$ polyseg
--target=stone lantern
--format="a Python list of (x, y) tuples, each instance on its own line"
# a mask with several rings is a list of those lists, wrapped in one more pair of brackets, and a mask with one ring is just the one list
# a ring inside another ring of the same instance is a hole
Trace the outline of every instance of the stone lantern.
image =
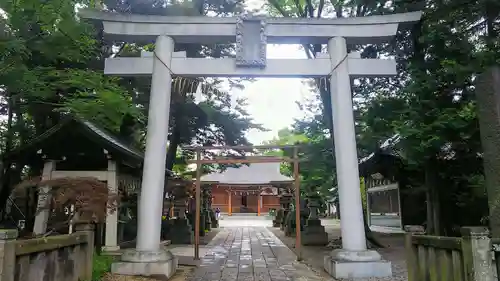
[(315, 192), (311, 192), (308, 196), (307, 195), (308, 201), (309, 215), (307, 221), (307, 225), (311, 225), (319, 221), (320, 221), (318, 215), (318, 210), (321, 204), (320, 201), (321, 197)]
[(208, 188), (208, 211), (210, 216), (211, 222), (210, 228), (218, 228), (218, 221), (215, 213), (212, 207), (213, 200), (212, 189), (210, 188)]
[(273, 220), (273, 227), (280, 227), (282, 218), (283, 217), (284, 207), (282, 203), (282, 195), (280, 195), (278, 196), (280, 204), (280, 209), (278, 210), (277, 211), (275, 216)]
[(293, 195), (291, 194), (286, 190), (285, 190), (281, 196), (280, 199), (280, 204), (282, 205), (283, 211), (283, 215), (281, 218), (280, 226), (281, 230), (285, 230), (286, 219), (290, 211), (290, 207), (292, 200)]
[(203, 231), (207, 230), (210, 231), (211, 229), (211, 220), (209, 202), (211, 200), (211, 196), (209, 193), (209, 188), (211, 188), (207, 186), (203, 186), (202, 191), (202, 206), (201, 210), (203, 214), (203, 217), (205, 225)]
[(193, 241), (192, 228), (186, 216), (187, 200), (188, 202), (189, 195), (187, 186), (183, 185), (175, 185), (172, 191), (172, 195), (174, 196), (174, 215), (177, 219), (174, 219), (171, 231), (169, 236), (172, 244), (192, 244)]
[(306, 222), (306, 226), (303, 232), (302, 239), (302, 245), (326, 245), (328, 242), (328, 236), (325, 231), (324, 226), (321, 225), (321, 221), (318, 216), (318, 210), (320, 206), (321, 202), (320, 203), (321, 197), (316, 191), (316, 189), (312, 189), (307, 196), (308, 201), (309, 215)]

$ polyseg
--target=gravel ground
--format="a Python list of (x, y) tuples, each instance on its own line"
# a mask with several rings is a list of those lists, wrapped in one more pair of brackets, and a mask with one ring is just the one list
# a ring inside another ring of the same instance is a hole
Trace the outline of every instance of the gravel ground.
[[(375, 233), (378, 239), (386, 248), (376, 250), (384, 257), (384, 259), (392, 262), (392, 277), (376, 278), (341, 279), (337, 281), (408, 281), (404, 248), (404, 236), (401, 234), (389, 234)], [(327, 255), (331, 250), (331, 248), (319, 246), (302, 246), (301, 253), (302, 251), (303, 262), (310, 266), (317, 272), (326, 278), (326, 280), (334, 280), (323, 270), (323, 256)], [(270, 228), (271, 231), (291, 249), (296, 253), (295, 244), (295, 237), (286, 237), (283, 232), (277, 228)], [(340, 230), (338, 225), (328, 225), (325, 227), (330, 239), (332, 239), (340, 237)]]

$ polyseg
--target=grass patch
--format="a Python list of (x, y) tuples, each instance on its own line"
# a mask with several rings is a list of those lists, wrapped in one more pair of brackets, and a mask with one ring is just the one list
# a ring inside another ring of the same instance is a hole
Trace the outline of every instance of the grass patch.
[(94, 255), (93, 262), (93, 264), (92, 281), (100, 281), (106, 273), (110, 272), (111, 268), (111, 264), (114, 262), (116, 257), (114, 256), (98, 255)]

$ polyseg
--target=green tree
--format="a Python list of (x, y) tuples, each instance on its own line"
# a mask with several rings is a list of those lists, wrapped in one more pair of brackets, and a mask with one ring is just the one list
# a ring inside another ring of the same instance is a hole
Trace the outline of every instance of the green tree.
[[(270, 0), (267, 6), (269, 13), (279, 16), (317, 18), (322, 17), (335, 18), (381, 14), (419, 10), (424, 10), (423, 20), (410, 32), (404, 31), (399, 33), (395, 42), (391, 44), (364, 46), (348, 46), (348, 50), (360, 50), (363, 57), (394, 56), (398, 62), (399, 75), (395, 78), (373, 79), (362, 79), (352, 85), (358, 144), (358, 155), (362, 157), (373, 151), (386, 139), (396, 134), (400, 134), (400, 140), (395, 146), (401, 153), (406, 165), (416, 173), (417, 177), (410, 179), (413, 187), (427, 185), (429, 210), (427, 222), (430, 233), (439, 233), (444, 229), (450, 231), (455, 225), (467, 223), (466, 219), (459, 221), (451, 215), (466, 206), (479, 210), (485, 208), (475, 208), (484, 194), (479, 186), (478, 178), (482, 173), (478, 130), (474, 96), (476, 75), (487, 65), (498, 63), (499, 4), (493, 1), (478, 1), (473, 3), (461, 1), (446, 2), (429, 0), (425, 1), (313, 1), (297, 2)], [(324, 126), (332, 135), (330, 100), (328, 84), (318, 79), (309, 83), (319, 96), (319, 110)], [(317, 126), (319, 120), (306, 120), (295, 132), (301, 134), (306, 130)], [(310, 58), (324, 49), (322, 45), (308, 45), (303, 47)], [(438, 219), (444, 217), (450, 222), (445, 226), (441, 225)], [(440, 213), (440, 203), (446, 203), (445, 214)], [(465, 203), (464, 198), (476, 198)], [(470, 215), (469, 220), (476, 216)]]
[[(35, 1), (31, 0), (20, 0), (0, 4), (6, 16), (0, 18), (1, 33), (0, 42), (1, 59), (0, 68), (0, 93), (2, 97), (0, 112), (7, 119), (1, 135), (4, 143), (3, 152), (8, 152), (11, 148), (27, 141), (57, 123), (63, 115), (72, 114), (88, 119), (129, 140), (130, 145), (143, 146), (149, 95), (150, 79), (138, 78), (111, 78), (103, 74), (104, 59), (108, 57), (139, 55), (141, 50), (151, 50), (155, 45), (141, 45), (118, 42), (112, 46), (102, 39), (102, 34), (92, 26), (76, 18), (75, 7), (83, 7), (95, 4), (84, 1), (60, 0)], [(205, 145), (230, 144), (246, 144), (245, 130), (261, 127), (253, 123), (244, 109), (244, 100), (237, 100), (235, 107), (228, 92), (220, 90), (221, 81), (190, 79), (176, 77), (173, 87), (171, 130), (167, 167), (172, 170), (175, 163), (182, 165), (190, 153), (177, 153), (178, 145), (195, 143)], [(172, 3), (166, 7), (154, 1), (113, 1), (105, 1), (107, 9), (113, 11), (159, 14), (199, 13), (194, 7)], [(7, 187), (20, 181), (21, 171), (28, 163), (5, 163), (1, 198), (5, 201), (10, 191)], [(190, 56), (220, 56), (232, 51), (230, 46), (187, 46), (176, 46), (180, 50), (186, 50)], [(214, 2), (204, 6), (201, 14), (218, 9), (221, 14), (238, 9), (239, 4)], [(200, 84), (205, 100), (198, 104), (194, 104), (192, 93)], [(238, 81), (230, 81), (232, 85), (239, 87)]]
[[(423, 21), (412, 34), (414, 45), (411, 51), (402, 49), (399, 55), (400, 60), (406, 60), (408, 64), (405, 69), (406, 82), (394, 91), (380, 91), (376, 97), (367, 102), (362, 118), (362, 123), (366, 133), (364, 142), (385, 135), (398, 133), (401, 141), (396, 145), (409, 166), (419, 172), (420, 176), (414, 180), (413, 186), (423, 185), (427, 186), (427, 200), (428, 204), (427, 225), (429, 233), (450, 233), (460, 225), (478, 223), (478, 212), (466, 212), (459, 208), (479, 210), (484, 213), (484, 208), (479, 207), (484, 197), (484, 188), (477, 188), (478, 176), (482, 175), (482, 160), (478, 156), (481, 152), (475, 105), (475, 78), (477, 73), (481, 73), (485, 65), (498, 63), (498, 22), (494, 20), (498, 15), (498, 7), (490, 11), (483, 10), (486, 6), (492, 7), (488, 0), (466, 5), (458, 2), (426, 1), (426, 6), (433, 9), (425, 9)], [(463, 220), (457, 220), (456, 215), (460, 212), (464, 213)], [(486, 27), (487, 33), (481, 36), (483, 26)], [(401, 46), (410, 45), (403, 40)]]
[[(0, 92), (2, 99), (0, 114), (7, 115), (7, 122), (4, 134), (2, 153), (9, 152), (14, 145), (18, 145), (43, 132), (58, 122), (64, 114), (73, 114), (100, 123), (111, 131), (118, 132), (124, 114), (141, 120), (141, 112), (131, 103), (131, 97), (125, 89), (119, 86), (116, 79), (104, 76), (101, 71), (94, 70), (88, 66), (93, 64), (100, 53), (99, 43), (94, 39), (92, 27), (76, 20), (75, 9), (76, 1), (64, 0), (38, 1), (22, 0), (3, 2), (0, 7), (4, 12), (0, 25), (3, 32), (0, 38)], [(0, 203), (2, 207), (10, 191), (10, 186), (20, 181), (21, 172), (27, 163), (20, 162), (12, 163), (3, 161), (2, 190), (0, 194)]]

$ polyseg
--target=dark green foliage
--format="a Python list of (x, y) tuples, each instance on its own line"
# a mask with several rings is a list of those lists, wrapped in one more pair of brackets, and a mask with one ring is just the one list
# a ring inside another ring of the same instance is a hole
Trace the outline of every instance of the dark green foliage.
[[(150, 78), (118, 78), (104, 76), (103, 71), (105, 58), (119, 56), (138, 56), (141, 50), (152, 50), (154, 45), (141, 45), (104, 41), (100, 30), (95, 30), (93, 26), (77, 18), (75, 7), (98, 6), (99, 1), (48, 0), (44, 1), (32, 0), (9, 1), (0, 2), (0, 7), (5, 13), (0, 16), (0, 94), (2, 98), (0, 104), (0, 115), (4, 116), (0, 130), (1, 152), (5, 153), (37, 136), (60, 121), (64, 115), (71, 114), (90, 120), (116, 135), (132, 146), (144, 148), (150, 85)], [(177, 151), (179, 145), (196, 143), (201, 145), (248, 144), (245, 133), (249, 128), (259, 128), (243, 109), (245, 100), (232, 101), (229, 92), (221, 90), (221, 80), (200, 80), (175, 77), (172, 94), (172, 115), (170, 119), (170, 145), (167, 154), (167, 169), (183, 172), (186, 159), (193, 157), (189, 152)], [(217, 14), (224, 15), (237, 11), (241, 6), (239, 1), (202, 1), (197, 4), (187, 3), (171, 3), (165, 6), (163, 1), (105, 1), (108, 10), (146, 14), (183, 15), (204, 15), (217, 10)], [(0, 206), (10, 192), (8, 187), (20, 181), (29, 166), (33, 175), (39, 174), (39, 168), (22, 161), (4, 162)], [(189, 56), (201, 57), (226, 55), (232, 51), (232, 46), (226, 45), (209, 46), (191, 45), (178, 45), (176, 50), (186, 50)], [(192, 94), (198, 85), (202, 86), (203, 102), (195, 105)], [(240, 87), (239, 80), (233, 80), (230, 85)]]
[[(434, 194), (430, 199), (432, 205), (436, 205), (441, 223), (428, 221), (429, 225), (437, 226), (437, 231), (453, 234), (459, 225), (479, 225), (487, 215), (478, 124), (475, 99), (476, 76), (484, 71), (485, 67), (498, 64), (500, 57), (499, 33), (500, 29), (500, 4), (495, 1), (397, 1), (304, 1), (270, 0), (268, 6), (271, 13), (294, 17), (316, 17), (335, 18), (423, 10), (424, 15), (421, 23), (411, 30), (400, 32), (393, 43), (385, 45), (361, 46), (348, 46), (349, 49), (361, 51), (363, 57), (395, 56), (398, 62), (399, 73), (397, 78), (360, 79), (353, 86), (354, 112), (357, 123), (358, 153), (360, 159), (374, 151), (388, 138), (398, 134), (400, 140), (392, 146), (404, 163), (406, 171), (398, 175), (404, 179), (407, 196), (424, 186)], [(311, 144), (305, 151), (304, 157), (312, 160), (302, 164), (301, 175), (305, 183), (312, 179), (318, 179), (315, 185), (322, 186), (326, 181), (330, 188), (335, 185), (332, 140), (328, 133), (333, 133), (331, 122), (331, 104), (326, 83), (311, 80), (310, 85), (316, 96), (310, 103), (301, 105), (313, 118), (298, 119), (294, 127), (294, 134), (306, 134)], [(310, 56), (322, 49), (321, 46), (305, 46)]]

